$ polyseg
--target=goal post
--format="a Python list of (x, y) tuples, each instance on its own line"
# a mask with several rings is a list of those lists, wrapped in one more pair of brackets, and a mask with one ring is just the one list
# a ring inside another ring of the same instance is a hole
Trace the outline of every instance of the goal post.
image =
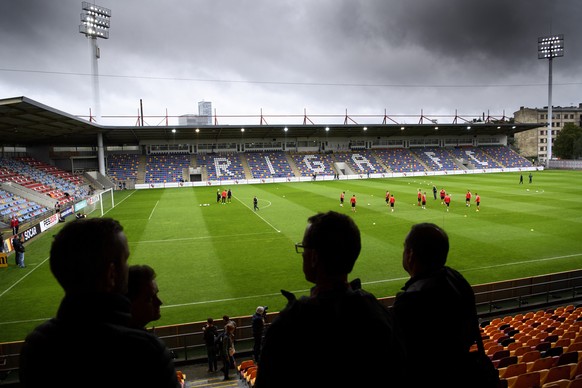
[(87, 200), (87, 204), (85, 208), (85, 213), (90, 214), (94, 212), (94, 211), (98, 211), (99, 216), (102, 217), (108, 212), (115, 207), (114, 197), (113, 192), (113, 188), (109, 188), (99, 192), (92, 196)]
[(100, 203), (101, 217), (115, 207), (113, 191), (113, 188), (109, 188), (99, 193), (100, 199)]

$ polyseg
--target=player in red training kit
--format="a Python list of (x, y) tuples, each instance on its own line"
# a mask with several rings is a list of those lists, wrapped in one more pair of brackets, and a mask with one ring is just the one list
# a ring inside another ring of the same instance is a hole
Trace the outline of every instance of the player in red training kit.
[(390, 202), (391, 212), (394, 212), (395, 200), (395, 198), (393, 194), (390, 197)]
[(481, 199), (479, 195), (477, 194), (479, 193), (475, 193), (475, 197), (476, 211), (479, 212), (480, 210), (480, 199)]
[(444, 198), (444, 202), (446, 206), (446, 210), (448, 213), (449, 209), (449, 208), (451, 200), (450, 196), (447, 192), (447, 194), (445, 194)]
[(466, 207), (470, 207), (470, 203), (472, 195), (470, 191), (468, 190), (466, 194)]

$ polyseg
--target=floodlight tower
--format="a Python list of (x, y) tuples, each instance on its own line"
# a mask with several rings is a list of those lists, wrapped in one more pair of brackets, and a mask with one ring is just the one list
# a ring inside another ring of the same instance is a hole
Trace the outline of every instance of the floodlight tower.
[[(79, 26), (79, 32), (83, 34), (89, 39), (91, 56), (92, 82), (93, 102), (95, 110), (95, 121), (100, 124), (101, 118), (99, 89), (98, 66), (98, 60), (100, 57), (100, 51), (97, 42), (97, 38), (108, 39), (110, 26), (111, 10), (88, 2), (82, 2), (81, 24)], [(98, 150), (99, 172), (105, 176), (104, 152), (102, 133), (98, 132)]]
[(562, 57), (564, 54), (564, 38), (563, 34), (562, 34), (538, 38), (538, 59), (548, 59), (549, 65), (548, 97), (548, 109), (547, 150), (546, 165), (549, 169), (550, 161), (552, 154), (552, 60), (556, 57)]

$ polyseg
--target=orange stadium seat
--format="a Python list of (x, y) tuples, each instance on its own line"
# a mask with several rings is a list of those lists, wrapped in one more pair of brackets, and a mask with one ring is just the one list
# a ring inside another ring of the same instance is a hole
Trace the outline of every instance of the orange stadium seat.
[(505, 379), (527, 373), (527, 364), (523, 362), (521, 363), (511, 364), (504, 368), (499, 368), (499, 374), (500, 378)]
[(507, 379), (508, 384), (508, 388), (525, 388), (540, 387), (540, 374), (539, 370), (534, 372), (530, 372), (524, 373), (514, 377), (511, 377)]
[(575, 368), (575, 364), (564, 364), (566, 365), (554, 366), (545, 371), (541, 371), (540, 378), (540, 383), (543, 384), (553, 382), (562, 379), (570, 379), (571, 373), (574, 368)]
[(545, 358), (541, 358), (534, 361), (530, 363), (528, 363), (528, 372), (540, 371), (544, 369), (549, 369), (553, 366), (555, 365), (556, 359), (552, 357), (547, 357)]

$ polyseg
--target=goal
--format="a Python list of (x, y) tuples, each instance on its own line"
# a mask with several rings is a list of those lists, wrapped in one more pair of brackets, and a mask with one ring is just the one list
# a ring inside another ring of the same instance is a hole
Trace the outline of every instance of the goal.
[(113, 188), (109, 188), (99, 192), (87, 199), (87, 203), (85, 209), (85, 213), (88, 214), (98, 211), (102, 217), (112, 209), (115, 207), (113, 192)]

